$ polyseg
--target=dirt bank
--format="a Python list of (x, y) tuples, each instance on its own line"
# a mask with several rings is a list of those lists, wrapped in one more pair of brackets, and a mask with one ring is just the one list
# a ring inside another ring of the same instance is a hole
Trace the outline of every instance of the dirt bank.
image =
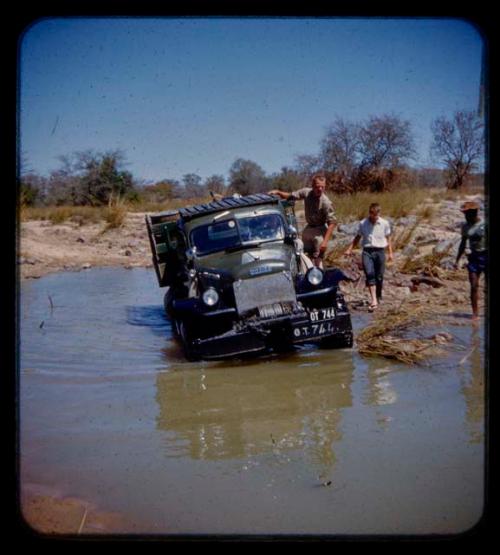
[(20, 278), (38, 278), (50, 273), (60, 271), (77, 271), (99, 266), (151, 267), (151, 254), (145, 226), (144, 213), (128, 213), (122, 227), (106, 230), (105, 223), (81, 225), (70, 221), (59, 224), (53, 224), (49, 221), (38, 220), (22, 222), (19, 237), (18, 261)]

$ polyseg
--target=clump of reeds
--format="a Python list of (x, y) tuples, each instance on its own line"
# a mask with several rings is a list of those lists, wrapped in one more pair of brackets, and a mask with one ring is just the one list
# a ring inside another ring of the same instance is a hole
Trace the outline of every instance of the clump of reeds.
[(110, 197), (109, 201), (104, 214), (104, 218), (107, 223), (104, 231), (121, 227), (125, 220), (127, 212), (127, 207), (123, 199), (119, 197)]
[(358, 351), (363, 356), (379, 356), (396, 360), (408, 364), (423, 363), (429, 354), (429, 349), (437, 344), (432, 339), (410, 338), (404, 337), (404, 333), (410, 329), (420, 327), (427, 319), (428, 315), (422, 307), (412, 305), (402, 306), (379, 312), (374, 319), (372, 324), (363, 329), (356, 339)]

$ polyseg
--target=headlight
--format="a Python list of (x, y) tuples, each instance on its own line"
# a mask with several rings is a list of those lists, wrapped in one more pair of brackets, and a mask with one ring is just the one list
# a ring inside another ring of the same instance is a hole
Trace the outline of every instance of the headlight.
[(219, 295), (216, 290), (212, 287), (209, 287), (209, 288), (205, 290), (202, 296), (203, 302), (208, 306), (213, 306), (217, 303), (219, 299)]
[(319, 285), (323, 280), (323, 273), (319, 268), (315, 267), (309, 270), (307, 274), (307, 278), (310, 284), (315, 285)]

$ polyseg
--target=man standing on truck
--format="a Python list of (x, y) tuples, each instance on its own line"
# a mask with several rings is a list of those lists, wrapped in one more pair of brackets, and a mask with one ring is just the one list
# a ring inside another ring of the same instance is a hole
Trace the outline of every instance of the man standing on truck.
[(276, 189), (269, 191), (269, 194), (279, 196), (283, 199), (304, 200), (305, 216), (307, 224), (302, 233), (302, 238), (304, 245), (304, 251), (312, 260), (315, 266), (323, 267), (323, 258), (336, 225), (336, 219), (332, 203), (325, 193), (326, 183), (326, 178), (324, 174), (320, 173), (315, 173), (311, 179), (311, 187), (305, 187), (293, 192), (287, 192)]

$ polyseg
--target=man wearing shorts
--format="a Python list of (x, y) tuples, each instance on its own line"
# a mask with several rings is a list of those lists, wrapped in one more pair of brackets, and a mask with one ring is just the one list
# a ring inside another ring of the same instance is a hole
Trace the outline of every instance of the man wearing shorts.
[(468, 255), (468, 266), (470, 289), (470, 296), (472, 308), (472, 318), (475, 322), (479, 319), (478, 300), (479, 278), (483, 271), (487, 276), (487, 256), (485, 236), (485, 222), (478, 217), (479, 203), (472, 201), (467, 201), (460, 207), (465, 217), (465, 222), (462, 226), (462, 239), (458, 251), (454, 268), (458, 268), (458, 264), (466, 248), (468, 241), (470, 252)]

